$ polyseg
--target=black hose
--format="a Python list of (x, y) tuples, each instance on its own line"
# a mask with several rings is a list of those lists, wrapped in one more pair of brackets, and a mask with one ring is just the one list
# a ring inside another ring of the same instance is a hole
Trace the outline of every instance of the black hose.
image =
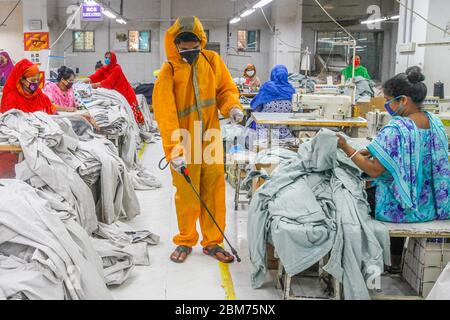
[(181, 172), (183, 176), (187, 182), (189, 184), (196, 195), (201, 204), (207, 212), (210, 217), (231, 249), (232, 253), (236, 258), (238, 263), (242, 262), (240, 257), (239, 257), (238, 253), (230, 243), (223, 231), (220, 227), (212, 214), (202, 199), (200, 195), (192, 183), (187, 170), (185, 167), (181, 168)]
[(169, 163), (170, 162), (166, 162), (166, 165), (163, 167), (161, 167), (162, 162), (167, 159), (164, 157), (160, 160), (160, 161), (158, 166), (161, 171), (163, 171), (168, 167)]

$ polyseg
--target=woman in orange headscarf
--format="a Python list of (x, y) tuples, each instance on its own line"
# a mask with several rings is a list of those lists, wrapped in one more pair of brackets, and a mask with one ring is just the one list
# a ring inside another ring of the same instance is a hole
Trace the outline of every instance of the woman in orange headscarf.
[(256, 74), (256, 67), (252, 64), (248, 64), (244, 71), (245, 85), (252, 88), (256, 90), (257, 89), (261, 86), (261, 82), (259, 78)]
[(2, 98), (0, 112), (4, 113), (5, 112), (12, 109), (17, 109), (27, 113), (39, 111), (45, 112), (49, 114), (56, 114), (57, 108), (43, 92), (39, 87), (40, 79), (39, 68), (27, 59), (23, 59), (15, 65), (5, 85)]

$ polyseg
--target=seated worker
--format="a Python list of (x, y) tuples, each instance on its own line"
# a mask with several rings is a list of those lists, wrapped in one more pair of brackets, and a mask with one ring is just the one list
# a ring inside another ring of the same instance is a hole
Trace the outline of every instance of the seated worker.
[(56, 114), (57, 109), (64, 109), (53, 104), (47, 95), (45, 95), (39, 87), (40, 81), (40, 75), (38, 66), (26, 59), (23, 59), (15, 65), (6, 83), (3, 93), (0, 110), (3, 113), (12, 109), (18, 109), (24, 112), (32, 112), (41, 111), (50, 114)]
[[(363, 66), (361, 64), (361, 58), (359, 55), (355, 55), (355, 77), (360, 76), (368, 80), (372, 80), (369, 74), (367, 69)], [(350, 60), (349, 64), (346, 68), (341, 71), (341, 75), (343, 76), (345, 80), (351, 79), (352, 78), (353, 64), (353, 57), (351, 57)]]
[[(251, 102), (252, 111), (253, 110), (257, 112), (288, 113), (292, 113), (292, 97), (295, 92), (295, 90), (292, 85), (288, 81), (288, 69), (283, 65), (277, 65), (272, 69), (271, 76), (271, 80), (263, 84), (259, 92)], [(292, 137), (292, 134), (287, 126), (280, 125), (278, 126), (274, 126), (272, 133), (275, 139), (284, 139)], [(255, 125), (251, 126), (257, 130), (258, 137), (263, 139), (267, 137), (267, 125)]]
[(450, 219), (450, 167), (448, 157), (448, 139), (441, 120), (434, 115), (422, 110), (422, 104), (427, 94), (427, 87), (423, 82), (425, 78), (418, 67), (411, 67), (404, 73), (398, 74), (384, 84), (384, 94), (387, 101), (385, 108), (393, 118), (380, 132), (368, 146), (367, 150), (358, 151), (351, 147), (341, 135), (338, 139), (338, 145), (353, 161), (359, 168), (375, 180), (375, 204), (373, 209), (376, 220), (398, 223), (410, 223)]
[(103, 65), (103, 64), (101, 60), (97, 61), (97, 62), (95, 66), (95, 71), (96, 71), (104, 66)]
[(260, 86), (261, 86), (261, 82), (259, 78), (256, 74), (256, 69), (254, 65), (252, 64), (248, 64), (244, 71), (244, 75), (245, 81), (244, 85), (250, 87), (253, 91), (257, 91)]
[[(27, 59), (23, 59), (15, 65), (5, 85), (0, 107), (0, 112), (3, 113), (13, 109), (18, 109), (25, 113), (44, 112), (51, 115), (56, 114), (58, 110), (67, 110), (52, 103), (50, 99), (39, 87), (40, 79), (40, 75), (38, 67)], [(5, 178), (14, 178), (14, 165), (17, 161), (17, 154), (0, 153), (0, 177)], [(82, 116), (91, 123), (95, 128), (99, 129), (88, 113)]]
[(12, 61), (8, 53), (6, 52), (0, 52), (0, 86), (4, 86), (6, 82), (11, 73), (14, 66)]
[[(224, 239), (217, 226), (224, 230), (226, 219), (225, 185), (223, 155), (223, 144), (220, 135), (220, 125), (218, 111), (225, 117), (231, 117), (234, 123), (242, 121), (244, 116), (239, 101), (239, 93), (225, 64), (217, 53), (205, 49), (207, 38), (200, 20), (196, 17), (180, 17), (165, 33), (165, 46), (168, 62), (163, 64), (156, 82), (153, 97), (153, 107), (162, 138), (166, 159), (170, 162), (173, 184), (176, 188), (175, 202), (178, 222), (179, 234), (173, 238), (176, 248), (169, 258), (178, 264), (184, 262), (198, 241), (197, 223), (200, 219), (203, 253), (225, 263), (234, 262), (234, 257), (220, 246)], [(209, 208), (217, 223), (216, 225), (201, 204), (181, 173), (183, 166), (189, 170), (192, 182)], [(189, 142), (191, 136), (194, 143)]]
[(138, 124), (144, 124), (144, 118), (142, 113), (139, 109), (136, 95), (133, 89), (122, 70), (121, 66), (117, 62), (117, 58), (115, 52), (107, 52), (105, 55), (105, 65), (99, 69), (92, 75), (87, 78), (84, 82), (87, 83), (92, 83), (92, 89), (103, 88), (117, 91), (124, 96), (132, 108), (135, 119)]
[(75, 100), (73, 88), (72, 89), (75, 78), (75, 74), (73, 70), (64, 66), (58, 69), (58, 78), (57, 76), (58, 83), (48, 82), (44, 87), (43, 91), (50, 99), (53, 103), (63, 108), (67, 108), (63, 111), (72, 112), (76, 111), (75, 104)]

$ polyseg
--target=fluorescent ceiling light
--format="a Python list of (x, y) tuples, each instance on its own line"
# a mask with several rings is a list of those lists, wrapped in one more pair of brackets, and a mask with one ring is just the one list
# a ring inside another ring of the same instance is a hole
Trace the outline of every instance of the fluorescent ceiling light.
[(262, 0), (258, 2), (252, 7), (255, 9), (261, 8), (262, 7), (272, 2), (274, 0)]
[(239, 16), (242, 18), (246, 17), (250, 15), (256, 11), (256, 9), (249, 9), (245, 11)]
[(397, 15), (396, 16), (386, 17), (381, 18), (377, 19), (366, 20), (361, 22), (361, 24), (368, 24), (380, 22), (394, 20), (400, 19), (398, 18), (401, 16)]
[(239, 17), (235, 17), (229, 21), (230, 24), (234, 24), (240, 21), (242, 19)]
[(124, 25), (128, 23), (122, 18), (118, 18), (117, 20), (116, 18), (116, 22), (120, 24), (124, 24)]
[(361, 24), (370, 24), (380, 22), (385, 21), (388, 19), (386, 18), (382, 18), (378, 19), (374, 19), (363, 21), (362, 20)]
[(84, 3), (92, 5), (97, 5), (97, 2), (93, 0), (85, 0)]
[(103, 12), (103, 14), (109, 18), (114, 19), (117, 17), (117, 16), (108, 10), (104, 9)]

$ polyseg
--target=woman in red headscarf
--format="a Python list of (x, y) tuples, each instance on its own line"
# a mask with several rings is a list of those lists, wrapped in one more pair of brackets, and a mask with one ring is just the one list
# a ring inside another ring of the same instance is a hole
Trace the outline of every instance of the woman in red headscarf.
[(105, 55), (105, 65), (99, 69), (92, 75), (88, 77), (87, 83), (92, 83), (92, 87), (95, 89), (99, 88), (103, 88), (117, 91), (123, 95), (131, 106), (137, 123), (140, 124), (144, 123), (144, 119), (142, 113), (138, 108), (138, 102), (134, 91), (123, 72), (121, 66), (117, 62), (117, 58), (115, 52), (107, 52)]
[(4, 87), (0, 110), (3, 113), (12, 109), (17, 109), (29, 113), (39, 111), (45, 112), (49, 114), (56, 114), (57, 108), (43, 92), (39, 87), (40, 81), (40, 75), (38, 67), (28, 60), (27, 59), (23, 59), (15, 65)]

